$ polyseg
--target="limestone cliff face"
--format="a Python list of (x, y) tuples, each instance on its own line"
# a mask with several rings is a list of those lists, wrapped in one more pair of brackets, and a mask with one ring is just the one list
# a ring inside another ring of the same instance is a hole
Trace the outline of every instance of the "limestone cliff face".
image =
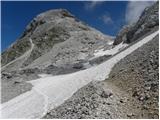
[(126, 43), (130, 43), (136, 40), (152, 30), (157, 28), (158, 30), (159, 24), (159, 2), (156, 2), (155, 4), (150, 7), (146, 8), (141, 15), (138, 21), (132, 25), (127, 25), (121, 29), (121, 30), (117, 36), (115, 40), (114, 45), (116, 45), (122, 42), (122, 41)]

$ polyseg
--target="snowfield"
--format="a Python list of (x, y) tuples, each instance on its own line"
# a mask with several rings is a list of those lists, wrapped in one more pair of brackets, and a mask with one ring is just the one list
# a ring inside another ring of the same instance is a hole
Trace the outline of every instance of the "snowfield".
[[(65, 75), (51, 76), (44, 75), (40, 75), (42, 78), (30, 81), (29, 82), (34, 86), (31, 91), (29, 91), (1, 105), (1, 108), (2, 118), (40, 118), (46, 114), (49, 110), (54, 108), (61, 104), (66, 100), (72, 96), (76, 91), (92, 81), (100, 81), (104, 80), (109, 77), (108, 76), (111, 70), (116, 63), (146, 43), (152, 40), (159, 32), (158, 30), (150, 35), (139, 41), (125, 50), (121, 52), (105, 62), (99, 65), (92, 67), (88, 69), (84, 70), (78, 72)], [(112, 50), (112, 54), (117, 51), (117, 47), (110, 50), (111, 52)], [(109, 55), (109, 51), (104, 53)]]
[(128, 44), (122, 43), (119, 44), (114, 47), (114, 48), (107, 50), (100, 49), (100, 50), (95, 51), (94, 55), (94, 59), (95, 58), (106, 55), (113, 55), (117, 53), (121, 50), (128, 46)]

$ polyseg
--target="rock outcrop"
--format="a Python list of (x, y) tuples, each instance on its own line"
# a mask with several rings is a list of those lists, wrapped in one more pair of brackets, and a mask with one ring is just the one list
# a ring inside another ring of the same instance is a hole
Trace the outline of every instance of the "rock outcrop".
[(130, 43), (136, 40), (154, 29), (158, 29), (159, 25), (159, 2), (156, 2), (155, 4), (150, 7), (148, 7), (144, 10), (139, 19), (137, 22), (131, 25), (127, 25), (123, 28), (122, 29), (116, 37), (115, 42), (114, 40), (114, 45), (116, 45), (122, 42), (122, 41), (126, 43)]

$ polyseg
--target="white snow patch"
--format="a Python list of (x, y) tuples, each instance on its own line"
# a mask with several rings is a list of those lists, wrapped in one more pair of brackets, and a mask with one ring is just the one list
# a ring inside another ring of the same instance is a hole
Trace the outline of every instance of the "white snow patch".
[(128, 44), (123, 43), (119, 43), (121, 44), (115, 46), (114, 48), (107, 50), (104, 51), (103, 49), (97, 50), (96, 50), (94, 54), (94, 58), (95, 58), (106, 55), (113, 55), (117, 53), (121, 50), (128, 46)]
[(146, 43), (152, 40), (158, 33), (158, 31), (157, 31), (131, 46), (125, 50), (116, 55), (107, 61), (99, 65), (90, 68), (85, 70), (70, 74), (48, 77), (40, 78), (36, 80), (30, 81), (33, 85), (34, 86), (31, 91), (25, 93), (1, 105), (2, 118), (40, 118), (44, 115), (45, 115), (47, 111), (56, 107), (72, 96), (76, 91), (89, 83), (89, 82), (94, 81), (100, 81), (104, 80), (109, 77), (108, 76), (113, 66), (119, 61)]
[(110, 41), (106, 44), (110, 45), (113, 45), (114, 41)]

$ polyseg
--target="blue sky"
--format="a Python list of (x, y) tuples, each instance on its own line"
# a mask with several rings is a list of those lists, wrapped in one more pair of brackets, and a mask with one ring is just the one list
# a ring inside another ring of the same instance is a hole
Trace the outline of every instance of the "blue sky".
[[(117, 33), (123, 25), (129, 23), (129, 22), (134, 19), (131, 17), (138, 16), (133, 14), (133, 8), (135, 7), (135, 11), (137, 5), (135, 6), (133, 7), (132, 3), (125, 1), (113, 1), (93, 2), (78, 1), (80, 2), (74, 1), (56, 1), (43, 1), (39, 2), (31, 1), (24, 2), (26, 1), (16, 2), (8, 2), (6, 1), (1, 3), (1, 28), (2, 32), (1, 41), (1, 48), (3, 52), (7, 47), (21, 36), (26, 26), (34, 17), (42, 12), (52, 9), (64, 8), (66, 9), (73, 14), (78, 18), (93, 27), (99, 30), (105, 34), (111, 35), (113, 36), (117, 34)], [(126, 13), (131, 12), (128, 20), (127, 18), (129, 15)], [(140, 7), (138, 8), (140, 8), (144, 7), (143, 2)], [(137, 13), (136, 11), (134, 12)], [(132, 21), (133, 22), (136, 20)]]

